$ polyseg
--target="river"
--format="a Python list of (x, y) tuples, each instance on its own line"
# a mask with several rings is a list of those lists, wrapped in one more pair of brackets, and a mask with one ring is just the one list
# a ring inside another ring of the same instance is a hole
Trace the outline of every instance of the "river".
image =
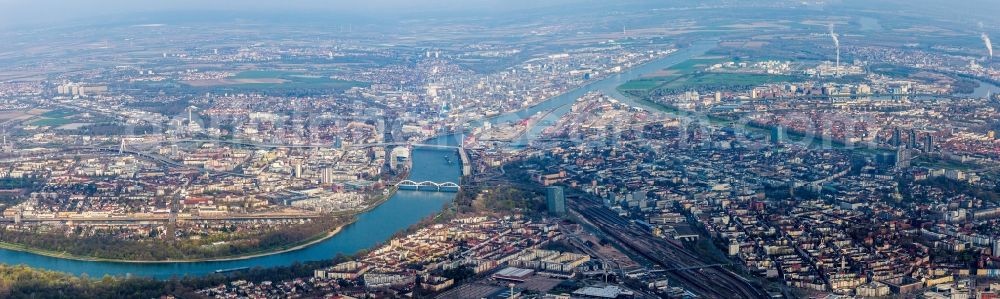
[[(635, 100), (620, 93), (617, 87), (631, 80), (636, 79), (646, 74), (657, 72), (693, 58), (705, 55), (708, 51), (717, 45), (717, 41), (698, 41), (667, 56), (590, 83), (584, 86), (548, 99), (532, 107), (514, 112), (504, 114), (488, 119), (493, 123), (502, 123), (522, 120), (536, 114), (551, 111), (541, 119), (520, 138), (512, 143), (514, 147), (527, 145), (530, 141), (536, 139), (544, 129), (551, 126), (561, 117), (570, 111), (572, 104), (578, 99), (591, 92), (597, 91), (635, 107), (640, 107), (651, 110), (662, 110), (661, 106), (654, 106), (649, 103)], [(481, 126), (483, 121), (471, 123), (474, 126)]]
[[(11, 250), (0, 250), (0, 261), (7, 264), (22, 264), (34, 267), (78, 274), (85, 273), (92, 277), (106, 275), (124, 275), (128, 274), (161, 278), (176, 276), (208, 274), (220, 269), (228, 269), (244, 267), (266, 267), (287, 266), (297, 261), (301, 262), (334, 258), (338, 254), (351, 254), (371, 247), (387, 240), (395, 233), (412, 225), (422, 219), (438, 212), (455, 197), (455, 193), (441, 192), (408, 191), (400, 190), (386, 202), (370, 211), (360, 214), (356, 222), (346, 227), (336, 235), (319, 243), (299, 250), (242, 260), (207, 262), (147, 263), (97, 262), (64, 259)], [(417, 148), (412, 152), (413, 168), (409, 178), (418, 181), (449, 181), (458, 182), (461, 172), (456, 151)]]
[(979, 83), (978, 87), (974, 89), (973, 93), (968, 95), (975, 97), (979, 97), (983, 98), (1000, 93), (1000, 86), (994, 84), (989, 82), (978, 80), (974, 80)]
[[(20, 251), (0, 249), (0, 261), (7, 264), (22, 264), (33, 267), (77, 274), (85, 273), (92, 277), (106, 275), (131, 275), (161, 278), (189, 275), (204, 275), (220, 269), (229, 269), (245, 267), (267, 267), (286, 266), (296, 262), (314, 261), (332, 258), (339, 254), (351, 254), (374, 246), (389, 239), (393, 234), (414, 224), (424, 218), (439, 212), (448, 203), (454, 199), (455, 193), (398, 190), (396, 194), (380, 206), (359, 215), (356, 222), (346, 227), (335, 236), (314, 245), (298, 250), (277, 254), (240, 260), (208, 262), (134, 263), (83, 261), (44, 256)], [(526, 134), (520, 141), (524, 144), (538, 136), (543, 129), (568, 112), (572, 103), (589, 92), (599, 91), (633, 105), (650, 109), (658, 109), (643, 102), (636, 102), (618, 92), (616, 87), (644, 74), (658, 71), (695, 57), (703, 55), (718, 43), (703, 40), (665, 57), (588, 84), (524, 110), (501, 115), (490, 120), (492, 122), (506, 122), (525, 118), (541, 111), (552, 111)], [(461, 174), (460, 161), (456, 151), (424, 148), (415, 148), (412, 154), (413, 167), (409, 179), (416, 181), (459, 182)], [(462, 140), (462, 134), (440, 136), (424, 143), (431, 144), (456, 145)], [(477, 127), (484, 122), (476, 122)]]

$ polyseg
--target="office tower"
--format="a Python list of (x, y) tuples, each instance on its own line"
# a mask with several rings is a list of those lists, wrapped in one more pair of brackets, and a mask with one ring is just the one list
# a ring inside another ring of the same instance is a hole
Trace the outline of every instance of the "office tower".
[(910, 164), (911, 157), (909, 149), (901, 148), (897, 150), (895, 165), (896, 169), (900, 169), (909, 168)]
[[(1000, 256), (1000, 240), (994, 240), (992, 243), (992, 255), (995, 256)], [(991, 291), (995, 291), (992, 289), (992, 285), (991, 287)]]
[(0, 146), (0, 152), (13, 152), (14, 148), (13, 147), (13, 143), (8, 143), (7, 140), (6, 136), (6, 132), (4, 132), (2, 143), (2, 146)]
[(565, 197), (563, 187), (559, 186), (551, 186), (546, 188), (546, 198), (547, 208), (550, 214), (558, 216), (562, 216), (566, 214), (566, 208)]
[(897, 127), (893, 129), (892, 136), (890, 140), (890, 144), (895, 147), (899, 147), (902, 143), (901, 138), (901, 130)]
[(321, 183), (324, 185), (328, 185), (332, 184), (333, 180), (333, 169), (330, 167), (326, 167), (322, 169), (321, 178)]
[(925, 136), (924, 147), (924, 151), (929, 153), (933, 151), (933, 138), (931, 134), (927, 133)]
[(918, 148), (917, 136), (915, 131), (916, 130), (911, 128), (908, 133), (908, 147), (911, 149), (918, 149), (919, 147)]
[(780, 126), (776, 126), (771, 129), (770, 141), (774, 144), (777, 145), (782, 143), (784, 138), (785, 138), (784, 127)]
[(188, 114), (188, 129), (192, 131), (196, 131), (198, 127), (198, 125), (193, 118), (193, 110), (198, 108), (194, 106), (191, 106), (187, 108)]

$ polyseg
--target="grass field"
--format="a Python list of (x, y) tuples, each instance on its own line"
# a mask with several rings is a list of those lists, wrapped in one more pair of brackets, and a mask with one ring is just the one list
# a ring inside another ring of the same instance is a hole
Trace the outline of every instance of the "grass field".
[(667, 69), (676, 71), (682, 74), (690, 74), (696, 72), (701, 71), (710, 66), (717, 63), (725, 62), (727, 59), (717, 58), (703, 58), (699, 59), (691, 59), (673, 66)]
[(703, 58), (701, 59), (691, 59), (672, 66), (661, 72), (657, 75), (631, 80), (618, 87), (619, 90), (627, 91), (627, 90), (647, 92), (658, 88), (662, 86), (680, 79), (694, 73), (699, 72), (711, 65), (717, 63), (724, 61), (724, 59), (710, 58)]
[(48, 111), (39, 115), (40, 118), (31, 122), (32, 125), (41, 126), (57, 127), (77, 122), (77, 120), (69, 118), (77, 114), (77, 112), (72, 110), (66, 109), (57, 109), (55, 110)]
[(70, 116), (77, 114), (77, 112), (72, 110), (66, 109), (58, 109), (54, 110), (48, 111), (40, 115), (41, 117), (50, 118), (62, 118)]
[(699, 59), (691, 59), (675, 65), (655, 75), (632, 80), (618, 87), (622, 91), (628, 91), (632, 94), (645, 94), (657, 90), (680, 91), (690, 90), (746, 88), (767, 83), (794, 81), (800, 77), (785, 75), (747, 74), (731, 73), (716, 73), (703, 72), (706, 68), (714, 64), (726, 61), (726, 59), (718, 58), (701, 58)]
[(664, 84), (666, 81), (658, 79), (663, 77), (658, 77), (656, 78), (643, 78), (631, 80), (620, 86), (618, 88), (622, 90), (650, 90)]
[(38, 126), (42, 126), (57, 127), (77, 122), (75, 120), (63, 118), (42, 118), (31, 123), (34, 125)]

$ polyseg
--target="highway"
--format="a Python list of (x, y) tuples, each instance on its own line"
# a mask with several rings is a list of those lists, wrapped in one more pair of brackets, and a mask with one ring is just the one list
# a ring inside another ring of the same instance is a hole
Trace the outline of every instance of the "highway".
[(566, 201), (569, 207), (616, 241), (669, 271), (665, 271), (672, 285), (679, 285), (700, 296), (708, 298), (769, 298), (768, 294), (742, 277), (716, 264), (707, 262), (689, 251), (676, 241), (659, 238), (608, 209), (598, 202), (580, 198)]

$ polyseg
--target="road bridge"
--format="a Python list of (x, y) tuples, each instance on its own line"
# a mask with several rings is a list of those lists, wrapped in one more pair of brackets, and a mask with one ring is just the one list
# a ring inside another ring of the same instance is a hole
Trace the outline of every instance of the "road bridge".
[(460, 186), (453, 182), (446, 182), (440, 183), (429, 181), (417, 182), (410, 180), (403, 180), (396, 184), (397, 187), (402, 190), (430, 191), (439, 192), (457, 192), (460, 190)]

